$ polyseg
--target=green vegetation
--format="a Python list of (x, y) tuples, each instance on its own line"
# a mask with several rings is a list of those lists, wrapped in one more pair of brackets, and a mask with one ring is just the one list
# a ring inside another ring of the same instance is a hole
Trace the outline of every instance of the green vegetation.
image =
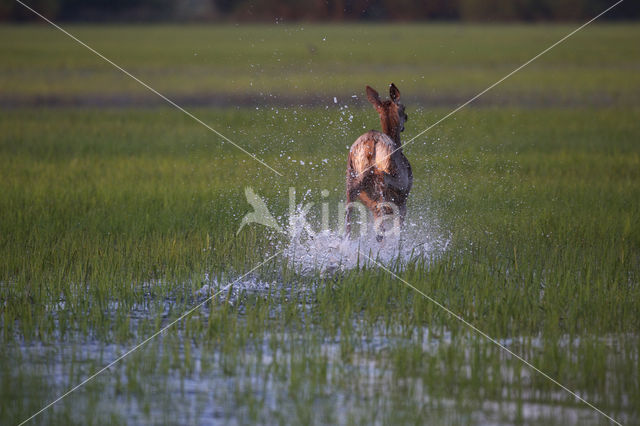
[[(256, 224), (235, 235), (242, 217), (249, 209), (243, 187), (252, 186), (277, 214), (287, 215), (287, 187), (310, 191), (309, 201), (321, 202), (320, 190), (329, 189), (331, 207), (343, 198), (345, 149), (365, 129), (379, 127), (373, 110), (342, 100), (338, 106), (298, 107), (250, 106), (194, 109), (198, 116), (286, 175), (282, 179), (172, 108), (18, 108), (2, 110), (0, 127), (0, 423), (18, 423), (203, 299), (196, 292), (206, 283), (224, 287), (287, 242)], [(640, 171), (637, 27), (592, 27), (517, 76), (494, 96), (542, 92), (541, 99), (556, 91), (577, 104), (590, 92), (621, 102), (581, 108), (511, 106), (464, 109), (405, 148), (415, 174), (409, 221), (418, 222), (427, 211), (451, 239), (447, 250), (434, 259), (418, 259), (395, 272), (624, 424), (639, 417), (640, 287)], [(40, 423), (251, 421), (291, 423), (440, 422), (606, 423), (602, 417), (378, 268), (353, 269), (332, 275), (299, 275), (280, 255), (245, 280), (271, 284), (256, 291), (241, 283), (36, 418)], [(290, 28), (244, 27), (245, 39), (223, 46), (214, 40), (235, 40), (242, 32), (233, 27), (75, 28), (81, 37), (159, 89), (175, 93), (196, 93), (201, 85), (222, 93), (273, 92), (284, 86), (292, 94), (359, 93), (364, 83), (380, 87), (392, 78), (407, 97), (459, 90), (462, 94), (479, 91), (565, 33), (564, 27), (354, 27), (350, 31), (384, 41), (391, 32), (403, 39), (447, 33), (458, 37), (439, 37), (442, 55), (424, 59), (421, 41), (397, 49), (392, 42), (380, 44), (398, 65), (388, 65), (365, 43), (349, 47), (348, 27), (305, 27), (304, 35), (288, 36)], [(4, 26), (0, 39), (2, 96), (34, 96), (27, 73), (44, 92), (76, 96), (144, 91), (50, 29)], [(307, 34), (324, 34), (336, 44), (318, 51), (318, 68), (291, 69)], [(407, 101), (407, 140), (449, 111)], [(248, 89), (237, 82), (252, 77), (245, 66), (263, 61), (266, 76)], [(414, 72), (428, 63), (439, 65), (430, 84), (422, 85)], [(207, 46), (224, 59), (199, 65), (193, 55)], [(267, 42), (253, 52), (249, 46), (261, 33)], [(360, 59), (341, 63), (331, 58), (350, 53)], [(283, 65), (265, 62), (277, 48)], [(365, 74), (353, 72), (361, 60)], [(607, 71), (623, 77), (608, 81)]]
[[(390, 77), (410, 97), (420, 97), (427, 108), (433, 100), (468, 98), (506, 74), (573, 30), (576, 26), (500, 26), (404, 25), (400, 26), (332, 25), (317, 26), (301, 24), (293, 26), (269, 25), (153, 26), (142, 29), (134, 26), (103, 27), (89, 26), (68, 26), (72, 33), (161, 92), (178, 96), (248, 94), (272, 99), (267, 95), (299, 97), (303, 101), (309, 95), (320, 94), (328, 97), (362, 95), (364, 83), (380, 87), (390, 83)], [(579, 33), (532, 64), (483, 98), (515, 104), (530, 101), (561, 102), (567, 100), (586, 103), (600, 101), (637, 104), (640, 100), (640, 76), (637, 71), (638, 50), (635, 41), (640, 38), (640, 27), (636, 25), (601, 25)], [(0, 91), (5, 97), (52, 96), (63, 99), (90, 95), (107, 97), (156, 98), (145, 89), (63, 34), (48, 27), (0, 27), (1, 74)]]

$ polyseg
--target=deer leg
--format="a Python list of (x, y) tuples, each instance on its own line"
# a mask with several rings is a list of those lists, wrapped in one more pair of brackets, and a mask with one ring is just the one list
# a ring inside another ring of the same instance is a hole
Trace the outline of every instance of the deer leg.
[(398, 206), (399, 208), (400, 226), (403, 227), (406, 214), (406, 202), (403, 202)]
[(359, 191), (355, 189), (351, 188), (347, 188), (346, 198), (345, 221), (345, 233), (348, 238), (351, 234), (351, 229), (352, 213), (353, 203), (357, 200)]
[(387, 201), (382, 201), (377, 203), (376, 208), (376, 228), (377, 235), (376, 237), (377, 241), (381, 241), (385, 235), (391, 231), (394, 233), (399, 235), (402, 224), (402, 218), (405, 212), (402, 209), (402, 204), (399, 206), (393, 202)]
[(380, 242), (383, 240), (386, 230), (385, 219), (388, 215), (388, 207), (385, 202), (379, 202), (374, 205), (372, 210), (374, 218), (374, 231), (376, 234), (376, 241)]
[(376, 206), (373, 211), (374, 221), (374, 231), (376, 234), (376, 241), (381, 242), (384, 237), (384, 225), (383, 221), (384, 217), (384, 213), (381, 209)]

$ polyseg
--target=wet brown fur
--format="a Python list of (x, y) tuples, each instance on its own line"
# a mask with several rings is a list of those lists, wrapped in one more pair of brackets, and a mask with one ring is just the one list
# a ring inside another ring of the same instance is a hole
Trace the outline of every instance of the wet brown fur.
[[(400, 134), (404, 129), (404, 124), (408, 118), (404, 110), (404, 105), (399, 103), (400, 93), (396, 86), (392, 83), (390, 87), (390, 100), (381, 101), (377, 92), (368, 85), (366, 89), (368, 98), (379, 114), (383, 132), (370, 131), (360, 136), (351, 147), (348, 158), (346, 178), (347, 196), (346, 231), (349, 236), (351, 221), (351, 209), (348, 204), (360, 200), (372, 213), (375, 221), (391, 213), (391, 208), (382, 204), (391, 202), (397, 206), (402, 222), (406, 213), (406, 201), (411, 188), (413, 179), (410, 165), (401, 148)], [(378, 235), (378, 241), (383, 237)]]

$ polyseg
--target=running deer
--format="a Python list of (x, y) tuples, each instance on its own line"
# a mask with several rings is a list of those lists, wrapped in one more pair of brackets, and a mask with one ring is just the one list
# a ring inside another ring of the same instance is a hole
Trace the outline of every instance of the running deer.
[(373, 214), (377, 241), (382, 241), (385, 230), (384, 225), (385, 216), (394, 215), (402, 224), (406, 213), (406, 201), (412, 185), (413, 178), (410, 163), (403, 153), (400, 137), (400, 132), (404, 131), (404, 124), (408, 119), (404, 106), (400, 102), (400, 90), (392, 83), (389, 90), (390, 100), (381, 101), (378, 93), (372, 87), (366, 86), (367, 98), (379, 114), (383, 132), (372, 130), (360, 136), (352, 145), (348, 157), (346, 176), (346, 195), (347, 199), (346, 216), (346, 232), (348, 237), (351, 230), (352, 203), (359, 200)]

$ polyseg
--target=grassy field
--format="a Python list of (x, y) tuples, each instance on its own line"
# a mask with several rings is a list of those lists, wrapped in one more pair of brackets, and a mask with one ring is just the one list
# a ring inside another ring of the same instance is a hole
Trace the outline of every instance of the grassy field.
[[(497, 80), (573, 30), (576, 26), (488, 26), (418, 25), (384, 26), (361, 25), (335, 26), (229, 25), (201, 27), (132, 27), (73, 26), (71, 31), (85, 42), (164, 93), (185, 96), (246, 93), (264, 97), (277, 96), (303, 97), (316, 94), (335, 96), (362, 95), (363, 84), (388, 85), (390, 76), (410, 96), (420, 96), (427, 100), (468, 96)], [(503, 102), (532, 99), (558, 102), (568, 98), (578, 102), (609, 100), (627, 104), (640, 102), (640, 77), (637, 71), (638, 48), (634, 42), (640, 37), (640, 28), (635, 25), (594, 26), (573, 36), (570, 43), (561, 45), (485, 97)], [(149, 92), (62, 34), (45, 25), (38, 27), (0, 27), (0, 49), (3, 53), (1, 91), (4, 96), (50, 96), (61, 98), (83, 95), (145, 97)]]
[[(190, 108), (197, 116), (285, 174), (281, 178), (170, 106), (135, 108), (126, 103), (151, 94), (55, 30), (44, 26), (0, 27), (0, 247), (0, 424), (17, 424), (203, 300), (201, 287), (223, 288), (289, 243), (287, 237), (253, 224), (236, 234), (243, 215), (251, 210), (243, 190), (248, 185), (266, 199), (275, 216), (287, 216), (289, 186), (308, 201), (329, 203), (335, 228), (343, 192), (347, 148), (365, 129), (380, 128), (375, 112), (361, 101), (366, 83), (382, 89), (393, 80), (404, 94), (409, 118), (403, 138), (410, 139), (450, 110), (429, 104), (430, 96), (448, 102), (477, 93), (570, 31), (569, 26), (240, 26), (212, 27), (70, 27), (75, 34), (159, 90), (177, 96), (263, 97), (267, 103)], [(492, 92), (488, 106), (467, 108), (406, 146), (416, 182), (408, 204), (410, 224), (430, 223), (449, 245), (436, 255), (388, 265), (394, 272), (623, 424), (635, 423), (640, 415), (640, 94), (638, 25), (591, 26)], [(329, 274), (299, 272), (280, 254), (227, 291), (37, 417), (35, 423), (89, 424), (114, 423), (443, 423), (607, 424), (607, 419), (473, 331), (380, 268), (370, 265)], [(98, 99), (105, 104), (81, 108), (38, 105), (39, 97)], [(272, 105), (270, 96), (327, 99), (327, 105)]]

